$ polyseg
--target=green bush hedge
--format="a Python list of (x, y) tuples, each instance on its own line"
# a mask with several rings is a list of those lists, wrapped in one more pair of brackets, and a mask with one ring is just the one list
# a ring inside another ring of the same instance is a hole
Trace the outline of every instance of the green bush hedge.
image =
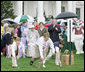
[[(63, 50), (68, 49), (69, 51), (70, 44), (71, 43), (67, 42), (67, 36), (65, 34), (62, 36), (64, 40), (64, 48), (63, 46), (62, 51), (65, 51)], [(75, 46), (74, 43), (72, 43), (71, 48), (71, 50), (75, 50)]]

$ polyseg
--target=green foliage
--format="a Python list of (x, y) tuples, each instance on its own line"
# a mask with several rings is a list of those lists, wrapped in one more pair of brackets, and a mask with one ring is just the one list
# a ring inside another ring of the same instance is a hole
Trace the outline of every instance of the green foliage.
[(15, 15), (14, 14), (13, 3), (12, 5), (11, 1), (1, 1), (1, 20), (7, 18), (13, 18), (13, 19), (17, 16)]
[[(65, 42), (63, 49), (62, 47), (62, 51), (63, 53), (66, 49), (69, 50), (70, 48), (70, 42), (67, 42), (67, 37), (64, 33), (62, 37), (64, 40), (64, 44)], [(75, 47), (74, 43), (72, 43), (71, 48), (71, 50), (76, 50)]]

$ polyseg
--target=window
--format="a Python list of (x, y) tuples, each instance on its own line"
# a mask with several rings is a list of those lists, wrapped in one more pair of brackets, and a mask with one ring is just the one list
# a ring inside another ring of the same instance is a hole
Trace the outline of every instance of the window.
[(80, 19), (80, 8), (76, 8), (76, 14), (78, 15), (78, 19)]
[(61, 7), (61, 12), (65, 12), (65, 7)]

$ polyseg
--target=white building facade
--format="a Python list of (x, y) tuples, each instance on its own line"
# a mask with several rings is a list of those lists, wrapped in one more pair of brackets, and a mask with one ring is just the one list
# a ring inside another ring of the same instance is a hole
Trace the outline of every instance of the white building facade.
[(33, 17), (36, 17), (37, 15), (38, 21), (38, 22), (42, 21), (43, 23), (45, 20), (43, 15), (44, 11), (46, 16), (53, 15), (53, 17), (56, 17), (59, 13), (64, 12), (72, 12), (78, 15), (79, 19), (84, 20), (84, 1), (12, 1), (14, 10), (14, 12), (16, 15), (20, 15), (24, 14), (29, 15)]

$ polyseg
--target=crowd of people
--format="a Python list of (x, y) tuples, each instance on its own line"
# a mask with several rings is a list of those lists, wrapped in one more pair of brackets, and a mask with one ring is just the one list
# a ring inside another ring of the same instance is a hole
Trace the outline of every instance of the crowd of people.
[[(11, 28), (7, 25), (9, 24), (2, 24), (1, 29), (1, 54), (2, 56), (2, 54), (6, 56), (6, 58), (12, 58), (12, 67), (16, 67), (18, 66), (17, 63), (17, 59), (22, 58), (20, 57), (27, 58), (25, 57), (30, 57), (32, 58), (30, 62), (30, 65), (32, 65), (36, 59), (40, 58), (40, 61), (36, 64), (37, 68), (38, 66), (39, 68), (42, 63), (44, 68), (45, 67), (45, 63), (48, 59), (49, 60), (50, 57), (54, 57), (54, 55), (56, 55), (55, 62), (56, 65), (60, 65), (61, 66), (60, 56), (61, 48), (63, 48), (64, 44), (64, 42), (61, 36), (61, 34), (65, 33), (66, 35), (67, 29), (66, 31), (67, 27), (66, 25), (63, 29), (63, 26), (60, 26), (56, 24), (56, 20), (54, 18), (52, 21), (52, 24), (46, 28), (43, 23), (44, 22), (39, 22), (41, 23), (36, 22), (36, 24), (29, 24), (29, 22), (27, 21), (25, 21), (21, 24), (17, 24), (16, 28)], [(48, 51), (48, 55), (46, 55), (47, 53)]]

